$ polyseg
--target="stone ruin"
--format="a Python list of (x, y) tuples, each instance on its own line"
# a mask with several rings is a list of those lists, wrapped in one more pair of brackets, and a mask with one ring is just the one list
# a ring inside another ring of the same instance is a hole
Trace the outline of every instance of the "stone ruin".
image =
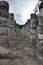
[[(8, 2), (4, 1), (0, 1), (0, 56), (1, 60), (0, 58), (0, 64), (3, 65), (15, 65), (13, 64), (18, 65), (16, 64), (21, 65), (43, 65), (43, 1), (39, 6), (39, 14), (37, 15), (34, 13), (32, 13), (30, 19), (28, 19), (25, 25), (24, 24), (20, 30), (20, 26), (16, 24), (16, 22), (14, 18), (14, 14), (13, 13), (9, 13), (9, 6)], [(38, 60), (39, 63), (37, 63)], [(18, 49), (18, 53), (17, 51)], [(20, 50), (22, 51), (19, 51)], [(35, 60), (32, 60), (33, 59)], [(30, 63), (31, 62), (33, 63)]]

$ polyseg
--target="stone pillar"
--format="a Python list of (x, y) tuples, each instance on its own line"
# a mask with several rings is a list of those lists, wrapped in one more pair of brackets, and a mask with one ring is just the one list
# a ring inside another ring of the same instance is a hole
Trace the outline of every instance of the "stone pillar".
[(38, 30), (39, 31), (38, 34), (38, 57), (41, 59), (43, 59), (43, 1), (39, 6), (39, 12), (40, 16), (38, 16), (39, 23)]
[(0, 16), (7, 18), (9, 17), (9, 13), (8, 15), (9, 11), (9, 6), (8, 2), (4, 1), (0, 1)]
[(9, 48), (9, 43), (8, 30), (9, 28), (8, 25), (9, 27), (9, 23), (8, 19), (6, 19), (2, 17), (0, 17), (0, 46), (2, 46), (8, 48)]
[(39, 15), (42, 16), (43, 16), (43, 1), (39, 6)]
[(25, 36), (25, 41), (30, 41), (30, 19), (28, 19), (26, 23), (21, 30), (21, 31)]
[(9, 38), (10, 48), (12, 49), (13, 48), (14, 40), (14, 14), (13, 13), (9, 13)]
[[(25, 32), (27, 37), (27, 41), (31, 42), (30, 41), (30, 24), (31, 22), (29, 18), (26, 23), (26, 28)], [(27, 33), (26, 31), (27, 29)]]
[(37, 16), (34, 12), (34, 14), (31, 14), (31, 19), (30, 30), (31, 35), (30, 36), (30, 42), (32, 47), (36, 47), (37, 41), (37, 36), (36, 32), (37, 26)]
[(38, 34), (38, 48), (39, 58), (42, 57), (43, 57), (43, 16), (39, 16), (39, 24), (37, 28)]
[(14, 14), (13, 13), (9, 13), (9, 19), (13, 21), (14, 21)]

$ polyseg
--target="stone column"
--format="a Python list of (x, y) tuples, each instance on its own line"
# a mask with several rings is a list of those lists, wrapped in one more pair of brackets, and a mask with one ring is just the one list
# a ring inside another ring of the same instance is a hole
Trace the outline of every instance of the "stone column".
[(9, 13), (9, 19), (13, 21), (14, 21), (14, 14), (13, 13)]
[(13, 48), (14, 40), (14, 14), (13, 13), (9, 13), (9, 38), (10, 48), (12, 49)]
[(25, 26), (25, 34), (27, 37), (27, 39), (26, 40), (30, 42), (30, 23), (31, 23), (30, 19), (28, 19)]
[(31, 35), (30, 36), (30, 42), (32, 47), (36, 47), (37, 43), (37, 33), (36, 35), (37, 23), (38, 23), (37, 20), (37, 16), (34, 12), (34, 14), (31, 14), (31, 19), (30, 30)]
[(4, 1), (0, 1), (0, 16), (7, 18), (9, 17), (9, 13), (8, 15), (9, 11), (9, 6), (8, 2)]
[(41, 59), (43, 59), (43, 1), (39, 6), (39, 14), (38, 18), (39, 22), (38, 31), (38, 57)]
[(9, 23), (8, 19), (1, 17), (0, 18), (0, 46), (2, 46), (8, 48), (9, 48), (9, 39), (8, 34), (8, 30), (9, 26), (8, 28), (9, 24), (7, 23)]
[(30, 47), (30, 24), (31, 22), (29, 18), (24, 26), (24, 28), (22, 28), (22, 32), (23, 32), (25, 36), (23, 37), (25, 37), (24, 40), (24, 46)]
[(39, 6), (39, 15), (42, 16), (43, 16), (43, 1)]
[(39, 16), (39, 24), (37, 29), (38, 31), (38, 49), (39, 59), (41, 57), (42, 59), (43, 55), (43, 16)]

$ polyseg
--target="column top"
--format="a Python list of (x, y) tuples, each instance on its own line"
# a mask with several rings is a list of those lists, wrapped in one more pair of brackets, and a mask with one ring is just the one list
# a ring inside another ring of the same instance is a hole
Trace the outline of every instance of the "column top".
[(37, 17), (38, 16), (34, 13), (31, 14), (31, 19), (36, 19)]
[(39, 11), (42, 7), (43, 9), (43, 1), (39, 6)]
[(6, 1), (0, 1), (0, 9), (2, 7), (8, 9), (9, 11), (9, 3)]

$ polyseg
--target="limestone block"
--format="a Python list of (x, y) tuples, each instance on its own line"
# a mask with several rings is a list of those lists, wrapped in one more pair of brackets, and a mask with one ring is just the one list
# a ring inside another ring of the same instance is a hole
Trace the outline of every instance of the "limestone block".
[(43, 34), (43, 25), (40, 25), (37, 29), (37, 33)]
[(0, 27), (0, 35), (3, 35), (8, 36), (8, 28), (6, 27)]
[(30, 27), (29, 27), (25, 26), (27, 27), (22, 28), (21, 31), (23, 34), (29, 35), (30, 33)]
[(39, 16), (43, 16), (43, 9), (42, 7), (39, 11)]
[(13, 21), (14, 21), (14, 14), (13, 13), (9, 13), (9, 19)]
[(29, 26), (30, 28), (30, 23), (31, 23), (30, 19), (27, 19), (26, 26)]
[(43, 25), (43, 16), (40, 15), (38, 18), (39, 22), (39, 25)]
[(39, 59), (43, 60), (43, 40), (40, 40), (38, 47), (38, 54), (39, 56), (38, 55)]
[(31, 22), (30, 27), (32, 28), (36, 28), (37, 27), (36, 23), (38, 21), (35, 19), (31, 19)]
[(9, 27), (8, 33), (9, 39), (9, 41), (13, 41), (14, 39), (14, 28), (13, 27)]
[(38, 39), (43, 39), (43, 34), (38, 34)]
[(39, 56), (43, 58), (43, 48), (39, 48)]
[(14, 27), (14, 21), (9, 20), (9, 25), (13, 25)]
[(31, 35), (30, 38), (31, 45), (34, 45), (32, 46), (36, 45), (36, 35)]
[(39, 48), (43, 48), (43, 41), (42, 39), (39, 43)]
[(8, 36), (2, 35), (0, 35), (0, 45), (5, 47), (9, 47), (9, 40)]
[(1, 17), (0, 18), (0, 27), (8, 27), (9, 25), (9, 20), (5, 18)]
[(36, 39), (36, 35), (31, 35), (30, 38), (33, 39), (31, 38)]
[(32, 34), (36, 34), (36, 30), (34, 29), (30, 29), (30, 33)]
[(25, 27), (30, 27), (30, 21), (27, 21), (24, 27), (27, 26)]

